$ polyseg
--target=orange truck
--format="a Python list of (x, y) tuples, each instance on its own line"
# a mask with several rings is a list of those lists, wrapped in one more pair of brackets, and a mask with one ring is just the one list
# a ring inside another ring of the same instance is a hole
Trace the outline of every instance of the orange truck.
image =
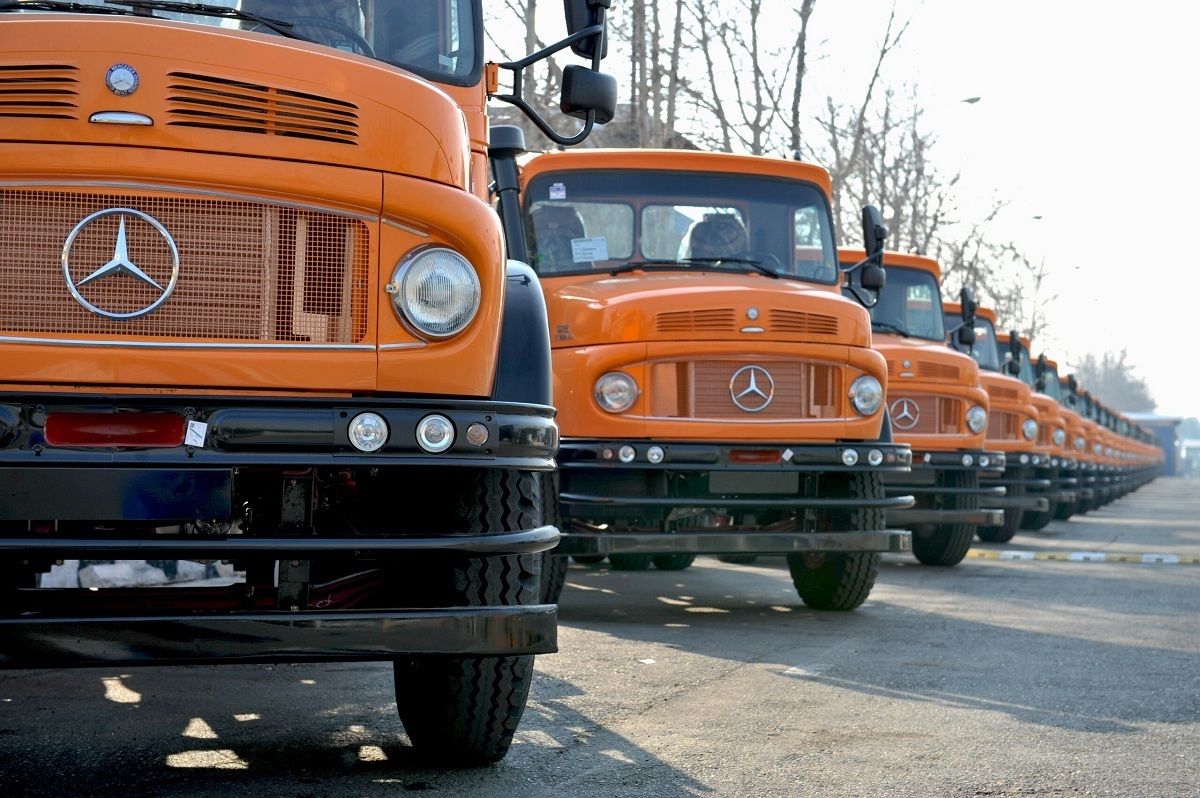
[[(896, 440), (910, 444), (913, 450), (912, 472), (887, 475), (887, 492), (916, 495), (916, 508), (890, 512), (888, 522), (912, 528), (912, 552), (924, 565), (953, 566), (965, 557), (979, 527), (999, 527), (1005, 522), (1003, 510), (992, 505), (1006, 494), (1003, 486), (980, 484), (984, 475), (1002, 475), (1006, 466), (1006, 453), (986, 447), (989, 405), (988, 396), (980, 382), (979, 366), (972, 358), (947, 347), (938, 262), (922, 256), (887, 251), (884, 257), (888, 280), (870, 311), (875, 347), (887, 360), (889, 379), (887, 401)], [(861, 251), (841, 250), (842, 263), (853, 263), (862, 257)], [(962, 330), (968, 340), (974, 330)]]
[[(415, 748), (450, 765), (479, 765), (504, 756), (525, 705), (536, 654), (556, 650), (556, 608), (538, 600), (540, 553), (556, 544), (559, 531), (544, 522), (540, 491), (559, 442), (551, 400), (544, 302), (531, 271), (505, 262), (501, 224), (489, 204), (487, 96), (499, 90), (500, 66), (519, 73), (548, 52), (571, 48), (592, 62), (564, 73), (563, 108), (583, 122), (563, 143), (579, 142), (615, 105), (615, 80), (600, 73), (608, 0), (568, 1), (569, 38), (509, 65), (486, 65), (480, 0), (243, 0), (222, 5), (136, 0), (130, 2), (0, 3), (0, 238), (5, 254), (0, 306), (0, 668), (319, 660), (393, 660), (399, 714)], [(53, 563), (103, 556), (230, 562), (245, 578), (224, 586), (98, 589), (41, 587)]]
[[(1085, 444), (1083, 421), (1068, 400), (1067, 389), (1059, 375), (1057, 362), (1041, 354), (1035, 365), (1035, 386), (1038, 392), (1052, 399), (1057, 404), (1063, 432), (1060, 450), (1057, 483), (1059, 493), (1054, 510), (1054, 519), (1067, 520), (1078, 510), (1082, 496), (1079, 477), (1083, 452)], [(1052, 442), (1057, 443), (1059, 437), (1056, 432), (1052, 432)]]
[[(1036, 470), (1050, 463), (1051, 455), (1039, 445), (1039, 413), (1034, 401), (1032, 389), (1014, 375), (1002, 371), (996, 348), (996, 315), (991, 309), (977, 307), (969, 289), (964, 289), (961, 303), (944, 305), (946, 331), (951, 347), (970, 355), (979, 364), (981, 381), (989, 397), (989, 419), (986, 437), (986, 447), (1006, 453), (1006, 468), (1000, 475), (985, 474), (984, 484), (1005, 486), (1006, 496), (986, 499), (987, 506), (1003, 508), (1005, 522), (999, 526), (981, 526), (976, 531), (980, 539), (989, 542), (1007, 542), (1015, 535), (1028, 515), (1049, 515), (1051, 505), (1047, 494), (1052, 486), (1049, 479), (1037, 476)], [(973, 330), (973, 334), (964, 337), (972, 343), (966, 343), (959, 330)]]
[[(1044, 510), (1026, 514), (1022, 521), (1022, 529), (1041, 530), (1056, 516), (1058, 503), (1070, 504), (1073, 500), (1072, 489), (1074, 485), (1072, 478), (1064, 473), (1063, 459), (1071, 460), (1071, 453), (1066, 438), (1066, 427), (1059, 403), (1039, 391), (1035, 391), (1032, 396), (1038, 415), (1037, 453), (1040, 461), (1034, 467), (1035, 477), (1046, 481), (1050, 506)], [(1006, 369), (1028, 387), (1036, 389), (1037, 383), (1030, 355), (1030, 341), (1016, 332), (998, 334), (996, 338), (997, 349)]]
[[(860, 303), (840, 296), (841, 273), (834, 244), (828, 172), (816, 166), (781, 159), (686, 151), (582, 150), (536, 155), (521, 168), (519, 192), (497, 180), (502, 216), (526, 223), (509, 237), (511, 255), (528, 258), (546, 290), (554, 365), (554, 396), (562, 431), (558, 504), (564, 538), (546, 568), (564, 576), (568, 556), (609, 559), (615, 569), (685, 569), (698, 554), (735, 555), (786, 554), (796, 590), (808, 605), (821, 609), (852, 610), (870, 594), (882, 552), (906, 550), (909, 533), (884, 529), (884, 511), (912, 504), (910, 496), (884, 497), (882, 476), (909, 470), (910, 448), (891, 439), (883, 403), (887, 374), (884, 359), (872, 350), (869, 317)], [(878, 261), (885, 232), (873, 208), (864, 211), (864, 234), (872, 251), (851, 268), (850, 282), (861, 293), (883, 281)]]

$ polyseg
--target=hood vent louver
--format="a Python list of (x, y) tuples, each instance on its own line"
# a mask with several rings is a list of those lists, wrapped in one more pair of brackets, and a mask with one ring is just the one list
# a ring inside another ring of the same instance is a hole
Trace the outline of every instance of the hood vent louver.
[(265, 85), (187, 72), (173, 72), (169, 74), (168, 125), (298, 138), (353, 145), (358, 139), (358, 107), (347, 101)]
[(782, 309), (772, 309), (769, 314), (771, 332), (782, 333), (790, 333), (806, 335), (820, 335), (837, 336), (839, 331), (838, 319), (834, 316)]
[(55, 64), (22, 64), (18, 65), (0, 65), (0, 118), (60, 119), (72, 120), (77, 118), (77, 68), (69, 65)]
[(656, 320), (656, 329), (658, 333), (713, 332), (735, 332), (736, 314), (732, 309), (706, 309), (658, 313)]

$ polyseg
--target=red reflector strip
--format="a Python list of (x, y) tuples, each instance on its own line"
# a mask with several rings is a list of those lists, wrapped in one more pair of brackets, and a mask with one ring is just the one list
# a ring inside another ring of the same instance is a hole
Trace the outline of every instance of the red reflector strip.
[(48, 445), (64, 447), (176, 447), (183, 444), (185, 432), (184, 417), (170, 413), (52, 413), (47, 417), (44, 427), (45, 440)]
[(732, 463), (749, 463), (764, 464), (780, 463), (782, 456), (781, 452), (777, 450), (731, 450), (729, 454), (729, 461)]

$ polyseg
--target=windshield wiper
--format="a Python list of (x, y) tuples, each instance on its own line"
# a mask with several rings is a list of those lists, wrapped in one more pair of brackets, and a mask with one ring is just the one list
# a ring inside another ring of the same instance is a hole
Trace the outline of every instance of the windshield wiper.
[(127, 6), (134, 9), (145, 10), (157, 10), (220, 17), (256, 23), (286, 37), (305, 41), (309, 40), (293, 32), (293, 23), (267, 17), (235, 8), (192, 2), (173, 2), (169, 0), (105, 0), (111, 6)]
[(91, 5), (79, 2), (69, 2), (57, 0), (15, 0), (11, 2), (0, 2), (0, 12), (15, 11), (51, 11), (67, 13), (85, 13), (115, 15), (133, 15), (131, 11), (122, 9)]
[(872, 329), (877, 328), (882, 331), (895, 333), (905, 337), (911, 337), (910, 333), (902, 326), (888, 322), (878, 321), (872, 320)]
[(750, 265), (765, 274), (773, 278), (779, 278), (778, 273), (756, 261), (749, 259), (733, 257), (725, 257), (723, 258), (695, 258), (673, 259), (647, 259), (639, 261), (631, 261), (610, 270), (610, 274), (615, 275), (648, 267), (669, 267), (708, 266), (718, 265), (722, 263), (733, 263)]
[(740, 257), (716, 257), (712, 258), (692, 258), (687, 260), (688, 263), (709, 264), (719, 265), (724, 263), (743, 264), (751, 266), (764, 274), (773, 278), (778, 279), (780, 275), (776, 271), (764, 265), (759, 261), (752, 259)]

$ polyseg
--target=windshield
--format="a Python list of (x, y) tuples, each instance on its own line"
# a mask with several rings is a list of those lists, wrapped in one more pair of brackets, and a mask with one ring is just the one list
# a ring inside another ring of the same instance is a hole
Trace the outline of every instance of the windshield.
[(1057, 370), (1055, 367), (1047, 365), (1045, 371), (1045, 389), (1044, 394), (1061, 403), (1063, 399), (1061, 387), (1058, 376)]
[[(1020, 358), (1021, 358), (1019, 375), (1017, 375), (1020, 380), (1031, 387), (1035, 387), (1035, 381), (1032, 367), (1029, 360), (1029, 353), (1026, 347), (1022, 343)], [(1009, 351), (1009, 343), (997, 340), (997, 354), (1006, 363), (1011, 359)]]
[(870, 311), (873, 327), (880, 332), (894, 332), (905, 335), (944, 342), (946, 335), (939, 286), (933, 275), (923, 270), (889, 265), (885, 263), (887, 274), (886, 284), (877, 303)]
[[(995, 342), (995, 332), (993, 324), (989, 319), (976, 315), (974, 328), (977, 342), (968, 350), (963, 350), (957, 342), (952, 340), (955, 349), (971, 355), (983, 370), (1000, 371), (1000, 365)], [(953, 338), (954, 334), (949, 332), (962, 324), (962, 319), (960, 315), (946, 312), (944, 318), (948, 334)]]
[(527, 233), (532, 266), (541, 274), (581, 273), (614, 269), (651, 261), (656, 268), (756, 270), (755, 263), (784, 277), (835, 285), (838, 275), (829, 208), (824, 194), (812, 184), (758, 176), (662, 171), (583, 170), (538, 176), (526, 189)]
[[(289, 32), (298, 38), (378, 59), (402, 67), (432, 80), (459, 85), (472, 85), (478, 80), (482, 34), (479, 18), (480, 0), (209, 0), (208, 4), (291, 24)], [(149, 10), (155, 17), (194, 24), (275, 34), (270, 27), (257, 22), (196, 13), (165, 11), (154, 8)], [(81, 0), (84, 5), (120, 9), (101, 0)], [(23, 11), (19, 13), (44, 13), (37, 11)]]

